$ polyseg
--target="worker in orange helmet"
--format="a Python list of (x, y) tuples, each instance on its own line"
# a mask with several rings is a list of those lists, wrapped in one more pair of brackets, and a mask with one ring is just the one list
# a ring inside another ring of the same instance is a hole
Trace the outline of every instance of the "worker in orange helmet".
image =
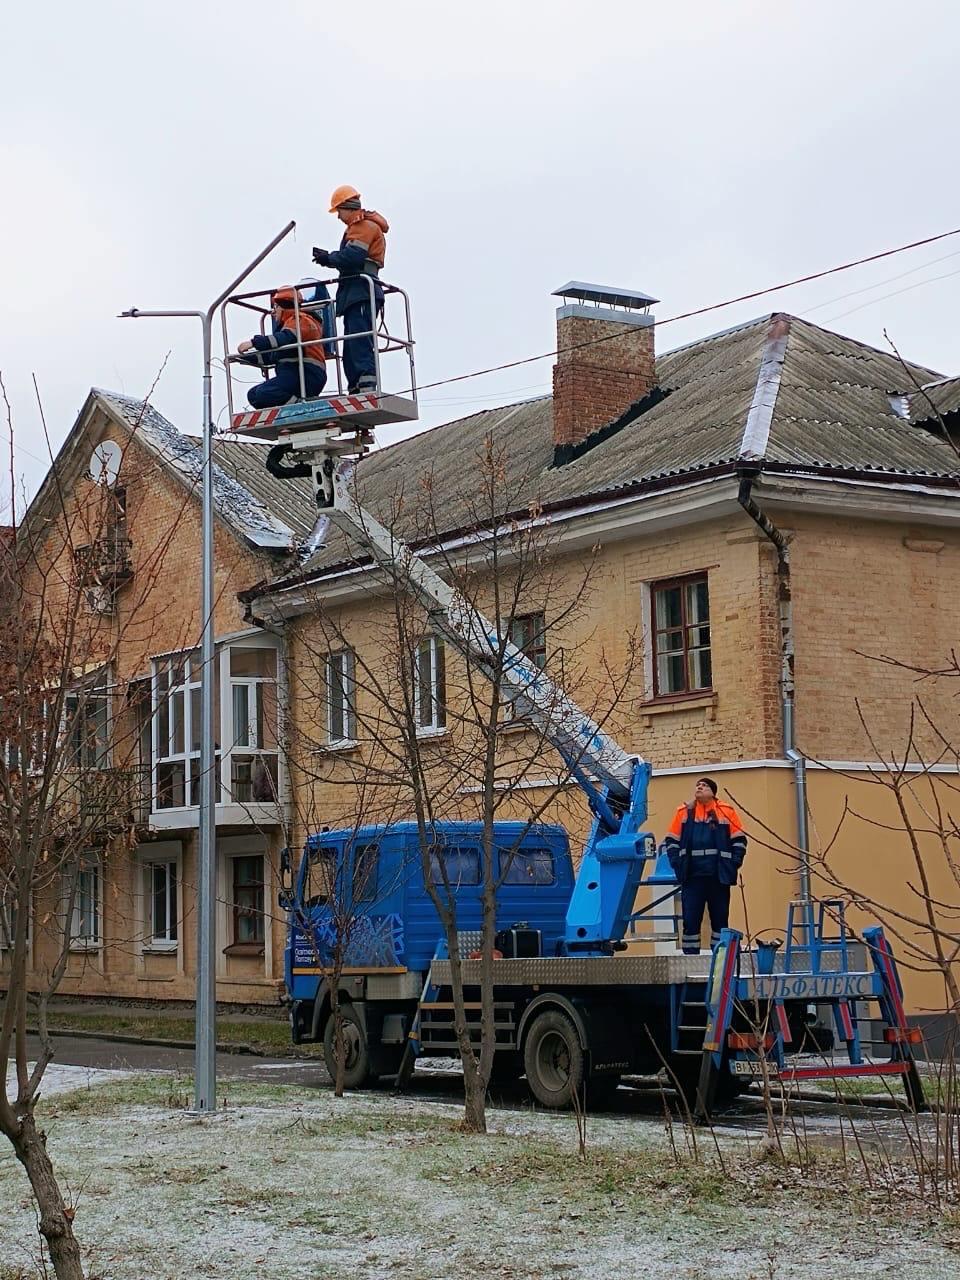
[[(324, 335), (322, 325), (314, 316), (302, 310), (295, 289), (287, 285), (274, 291), (271, 300), (273, 330), (272, 334), (258, 334), (238, 344), (238, 352), (244, 356), (244, 362), (257, 365), (264, 370), (273, 368), (275, 375), (250, 388), (246, 397), (255, 410), (277, 406), (320, 395), (326, 380)], [(299, 350), (302, 346), (303, 383), (301, 387)]]
[[(388, 221), (378, 212), (364, 210), (360, 194), (355, 187), (344, 185), (336, 188), (331, 195), (330, 210), (346, 227), (339, 250), (333, 252), (314, 247), (313, 260), (320, 265), (336, 269), (340, 278), (337, 289), (336, 314), (343, 318), (343, 363), (350, 393), (377, 390), (377, 371), (374, 330), (377, 316), (383, 310), (383, 292), (377, 280), (385, 260), (385, 235), (389, 229)], [(372, 309), (369, 277), (374, 281)]]
[(709, 909), (711, 928), (711, 946), (716, 946), (722, 929), (728, 926), (731, 887), (737, 883), (737, 874), (746, 854), (747, 842), (737, 810), (731, 805), (717, 800), (717, 785), (713, 779), (703, 776), (696, 783), (692, 801), (679, 806), (663, 842), (681, 890), (682, 926), (682, 949), (685, 954), (699, 954), (700, 932), (705, 908)]

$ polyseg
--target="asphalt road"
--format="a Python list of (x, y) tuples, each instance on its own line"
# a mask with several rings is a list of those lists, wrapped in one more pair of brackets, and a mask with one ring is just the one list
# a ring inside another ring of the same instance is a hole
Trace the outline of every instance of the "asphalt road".
[[(174, 1072), (186, 1075), (193, 1074), (194, 1050), (132, 1043), (119, 1043), (92, 1038), (55, 1035), (53, 1039), (55, 1051), (55, 1060), (58, 1064), (117, 1070)], [(272, 1079), (280, 1083), (324, 1086), (329, 1079), (321, 1061), (286, 1058), (271, 1058), (239, 1053), (219, 1053), (216, 1057), (217, 1079), (267, 1080)], [(35, 1037), (28, 1037), (28, 1046), (32, 1057), (40, 1049)]]

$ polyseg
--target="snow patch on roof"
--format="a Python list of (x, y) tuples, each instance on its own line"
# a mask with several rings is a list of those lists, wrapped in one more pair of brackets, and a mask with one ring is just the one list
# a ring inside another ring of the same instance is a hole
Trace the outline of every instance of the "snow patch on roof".
[[(94, 388), (94, 394), (163, 459), (166, 464), (199, 492), (202, 479), (203, 454), (201, 445), (183, 434), (150, 404), (115, 392)], [(216, 514), (256, 547), (289, 550), (295, 543), (293, 530), (270, 513), (242, 485), (215, 463), (213, 467), (213, 500)]]

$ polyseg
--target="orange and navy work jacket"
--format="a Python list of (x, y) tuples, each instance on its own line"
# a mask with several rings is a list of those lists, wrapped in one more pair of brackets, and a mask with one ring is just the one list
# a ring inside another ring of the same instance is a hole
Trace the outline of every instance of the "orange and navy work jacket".
[[(294, 309), (281, 311), (280, 327), (270, 334), (256, 335), (251, 340), (255, 349), (248, 354), (248, 363), (257, 363), (260, 367), (299, 362), (297, 327)], [(313, 315), (301, 309), (299, 313), (299, 341), (303, 346), (303, 359), (305, 364), (323, 365), (327, 357), (322, 326)]]
[[(363, 276), (371, 276), (375, 279), (385, 262), (386, 246), (385, 234), (390, 230), (387, 220), (378, 212), (363, 210), (357, 219), (347, 226), (339, 250), (329, 253), (329, 265), (338, 271), (341, 279), (337, 289), (337, 314), (342, 315), (347, 308), (359, 302), (370, 302), (370, 288)], [(374, 285), (375, 302), (378, 309), (383, 306), (383, 295), (379, 285)]]
[(736, 885), (737, 872), (745, 857), (747, 842), (738, 814), (732, 805), (713, 799), (705, 805), (698, 802), (693, 806), (684, 803), (678, 807), (664, 840), (669, 860), (680, 884), (691, 878), (715, 878), (723, 885)]

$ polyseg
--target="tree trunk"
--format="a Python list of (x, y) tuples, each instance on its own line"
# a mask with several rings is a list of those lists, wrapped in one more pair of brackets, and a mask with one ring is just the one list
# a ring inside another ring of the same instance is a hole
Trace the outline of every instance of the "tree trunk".
[(39, 1211), (39, 1229), (46, 1241), (52, 1263), (58, 1280), (84, 1280), (79, 1245), (74, 1235), (72, 1225), (72, 1211), (65, 1206), (46, 1147), (46, 1134), (38, 1129), (32, 1111), (22, 1117), (20, 1132), (12, 1139), (16, 1155), (26, 1170)]
[(486, 1091), (483, 1084), (478, 1062), (463, 1060), (464, 1074), (465, 1106), (462, 1127), (465, 1132), (483, 1134), (487, 1132), (485, 1105), (486, 1101)]

